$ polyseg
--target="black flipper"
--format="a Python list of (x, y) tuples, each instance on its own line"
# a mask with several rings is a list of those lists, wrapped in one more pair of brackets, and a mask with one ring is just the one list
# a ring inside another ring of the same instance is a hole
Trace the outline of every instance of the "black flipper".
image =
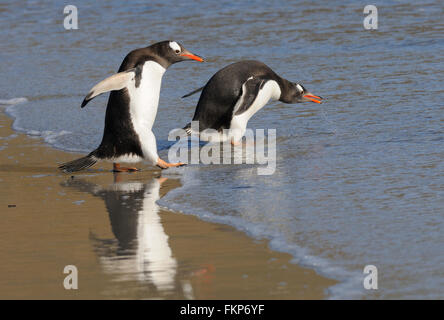
[(266, 82), (264, 79), (256, 77), (250, 77), (242, 86), (242, 91), (240, 97), (235, 106), (234, 111), (233, 110), (234, 115), (239, 115), (247, 111), (249, 107), (253, 104), (259, 92), (263, 87)]
[(95, 97), (109, 91), (121, 90), (127, 86), (129, 82), (135, 80), (136, 82), (136, 88), (138, 85), (137, 81), (140, 81), (140, 75), (141, 71), (140, 68), (136, 67), (113, 75), (103, 80), (98, 83), (92, 88), (84, 99), (81, 105), (81, 108), (85, 107), (86, 104)]
[(203, 90), (205, 86), (204, 86), (202, 87), (201, 87), (181, 97), (181, 98), (185, 98), (190, 96), (194, 94)]
[(81, 108), (84, 108), (89, 101), (92, 100), (91, 95), (92, 97), (92, 93), (89, 93), (84, 99), (81, 105)]
[(98, 159), (94, 157), (93, 153), (88, 154), (90, 155), (59, 165), (59, 169), (67, 173), (69, 173), (79, 171), (90, 167), (96, 163)]

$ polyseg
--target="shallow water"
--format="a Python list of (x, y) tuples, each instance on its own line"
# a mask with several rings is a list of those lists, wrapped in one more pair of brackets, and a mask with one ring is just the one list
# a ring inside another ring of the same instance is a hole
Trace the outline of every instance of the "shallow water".
[[(175, 65), (164, 76), (158, 115), (154, 128), (160, 148), (168, 145), (167, 137), (170, 130), (185, 125), (191, 118), (199, 95), (181, 101), (180, 96), (202, 85), (221, 67), (241, 59), (257, 59), (266, 63), (285, 78), (302, 83), (309, 90), (326, 98), (324, 105), (270, 103), (249, 122), (249, 128), (277, 128), (277, 168), (273, 176), (258, 176), (254, 165), (194, 165), (173, 170), (164, 174), (181, 178), (184, 186), (173, 191), (160, 201), (161, 205), (212, 220), (234, 225), (254, 237), (270, 239), (273, 248), (291, 253), (299, 263), (313, 267), (321, 273), (342, 281), (330, 290), (331, 298), (444, 298), (444, 280), (442, 245), (444, 241), (443, 130), (443, 71), (442, 54), (444, 47), (443, 3), (438, 1), (387, 1), (379, 5), (379, 30), (370, 32), (363, 28), (363, 4), (354, 1), (302, 2), (293, 4), (274, 1), (257, 1), (241, 3), (199, 1), (195, 3), (165, 1), (149, 4), (136, 1), (125, 5), (113, 0), (90, 4), (79, 4), (79, 30), (67, 31), (63, 29), (63, 7), (55, 2), (18, 4), (12, 0), (0, 3), (0, 59), (0, 100), (25, 97), (30, 101), (7, 107), (8, 112), (15, 117), (14, 128), (35, 135), (42, 135), (48, 143), (61, 149), (86, 152), (94, 148), (100, 142), (107, 96), (98, 97), (84, 109), (79, 108), (82, 99), (93, 84), (114, 72), (128, 51), (170, 37), (209, 61), (203, 64), (189, 62)], [(379, 289), (371, 292), (362, 289), (362, 269), (369, 264), (377, 265), (379, 273)]]

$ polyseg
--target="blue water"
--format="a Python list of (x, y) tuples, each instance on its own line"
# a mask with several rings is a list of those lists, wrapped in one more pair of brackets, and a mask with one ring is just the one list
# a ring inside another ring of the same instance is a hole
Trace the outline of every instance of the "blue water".
[[(168, 145), (167, 137), (170, 130), (185, 125), (192, 117), (198, 94), (183, 101), (180, 96), (202, 85), (221, 67), (241, 59), (257, 59), (266, 63), (285, 78), (300, 82), (309, 90), (326, 98), (324, 105), (270, 103), (249, 122), (249, 128), (277, 128), (277, 169), (272, 176), (258, 176), (254, 165), (194, 165), (168, 171), (163, 174), (182, 178), (183, 187), (172, 191), (160, 201), (161, 205), (206, 219), (233, 225), (254, 237), (271, 239), (271, 248), (291, 253), (297, 263), (315, 268), (319, 273), (340, 280), (340, 284), (329, 289), (331, 298), (444, 298), (444, 175), (444, 107), (443, 102), (444, 3), (439, 1), (393, 1), (375, 2), (379, 13), (379, 30), (367, 31), (362, 26), (364, 3), (353, 1), (330, 1), (287, 3), (276, 1), (231, 2), (227, 1), (155, 2), (134, 1), (129, 4), (112, 0), (99, 2), (78, 2), (79, 30), (66, 31), (63, 27), (63, 6), (56, 1), (19, 3), (5, 0), (0, 5), (0, 75), (0, 100), (25, 97), (28, 102), (8, 106), (7, 111), (15, 118), (14, 126), (16, 130), (43, 137), (52, 146), (66, 150), (86, 152), (96, 147), (101, 139), (107, 96), (98, 97), (84, 109), (80, 109), (81, 100), (93, 85), (117, 70), (123, 58), (130, 50), (166, 39), (178, 40), (189, 50), (206, 58), (208, 63), (179, 63), (170, 68), (164, 77), (158, 114), (154, 129), (160, 148)], [(362, 269), (369, 263), (378, 267), (380, 289), (372, 291), (363, 290)]]

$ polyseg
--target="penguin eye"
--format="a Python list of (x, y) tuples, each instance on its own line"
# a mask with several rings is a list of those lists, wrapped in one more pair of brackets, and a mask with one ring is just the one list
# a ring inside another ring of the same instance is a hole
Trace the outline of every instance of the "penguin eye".
[(169, 43), (169, 47), (177, 54), (179, 54), (181, 52), (181, 48), (177, 42), (173, 41), (172, 41), (170, 42)]

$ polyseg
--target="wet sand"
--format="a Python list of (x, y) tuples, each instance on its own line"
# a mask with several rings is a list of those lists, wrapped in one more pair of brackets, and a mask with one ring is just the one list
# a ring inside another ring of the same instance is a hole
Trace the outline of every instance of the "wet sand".
[[(110, 172), (111, 165), (107, 163), (97, 165), (91, 170), (72, 175), (59, 172), (56, 168), (58, 163), (74, 159), (78, 155), (49, 148), (39, 139), (16, 133), (11, 128), (12, 120), (0, 110), (0, 219), (0, 299), (9, 299), (321, 299), (326, 297), (326, 289), (336, 282), (320, 276), (313, 271), (290, 263), (291, 256), (270, 250), (266, 241), (256, 241), (228, 226), (201, 221), (196, 217), (164, 210), (157, 206), (156, 200), (171, 190), (180, 186), (180, 180), (161, 178), (161, 170), (142, 165), (143, 172), (116, 175)], [(76, 265), (79, 275), (78, 290), (66, 290), (63, 286), (65, 265)]]

